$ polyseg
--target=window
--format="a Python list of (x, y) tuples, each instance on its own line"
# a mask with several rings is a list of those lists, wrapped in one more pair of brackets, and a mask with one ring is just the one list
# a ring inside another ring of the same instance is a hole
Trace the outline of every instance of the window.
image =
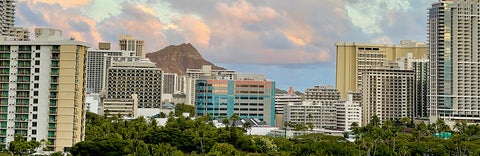
[(37, 126), (37, 122), (32, 122), (32, 127), (36, 127)]
[(35, 135), (36, 135), (36, 130), (32, 130), (32, 134)]
[[(33, 118), (32, 116), (33, 119), (37, 119), (37, 114), (33, 114)], [(34, 123), (36, 123), (35, 121)]]
[(34, 99), (33, 102), (34, 104), (38, 104), (38, 99)]
[(34, 96), (38, 96), (39, 92), (38, 91), (34, 91)]
[(39, 76), (35, 76), (34, 79), (35, 80), (39, 81), (37, 80), (39, 80)]
[(39, 83), (34, 83), (34, 88), (39, 88)]
[(36, 50), (40, 50), (40, 47), (42, 46), (37, 45), (36, 48)]
[(34, 106), (33, 109), (33, 111), (38, 111), (38, 107), (36, 106)]
[(40, 65), (40, 61), (39, 60), (35, 60), (35, 65)]
[(40, 53), (35, 53), (35, 57), (38, 58), (40, 57)]
[(39, 73), (40, 69), (39, 68), (35, 68), (35, 73)]

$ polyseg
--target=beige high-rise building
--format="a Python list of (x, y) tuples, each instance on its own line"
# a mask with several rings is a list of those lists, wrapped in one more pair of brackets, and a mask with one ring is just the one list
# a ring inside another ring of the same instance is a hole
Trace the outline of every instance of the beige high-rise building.
[(39, 141), (44, 139), (52, 143), (48, 146), (57, 151), (64, 150), (65, 147), (72, 147), (76, 142), (84, 141), (85, 137), (85, 94), (86, 52), (89, 45), (83, 42), (62, 38), (60, 30), (42, 28), (34, 30), (37, 37), (35, 41), (10, 41), (0, 42), (0, 144), (4, 147), (14, 140), (14, 136), (19, 135), (23, 136), (28, 140), (35, 140)]
[(393, 61), (400, 57), (406, 57), (408, 53), (412, 53), (414, 58), (421, 58), (426, 54), (428, 54), (428, 46), (426, 43), (413, 41), (403, 40), (400, 45), (377, 44), (355, 43), (349, 43), (337, 42), (336, 45), (337, 49), (336, 74), (336, 87), (341, 93), (341, 98), (345, 100), (345, 96), (348, 91), (357, 91), (359, 82), (361, 84), (361, 73), (367, 69), (373, 69), (377, 68), (387, 61)]
[(134, 52), (135, 55), (141, 57), (141, 58), (145, 58), (146, 53), (144, 52), (146, 51), (145, 46), (144, 40), (137, 40), (134, 35), (128, 35), (120, 34), (119, 37), (119, 44), (120, 50), (125, 51), (129, 51)]

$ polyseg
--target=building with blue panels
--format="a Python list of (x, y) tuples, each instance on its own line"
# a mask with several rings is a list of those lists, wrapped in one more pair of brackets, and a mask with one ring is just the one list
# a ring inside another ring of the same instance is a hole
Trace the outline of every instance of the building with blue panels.
[(223, 117), (229, 117), (235, 114), (242, 118), (257, 118), (274, 127), (275, 101), (275, 82), (271, 81), (254, 81), (232, 80), (214, 80), (200, 79), (196, 81), (195, 102), (196, 116), (202, 116), (210, 113), (214, 118)]

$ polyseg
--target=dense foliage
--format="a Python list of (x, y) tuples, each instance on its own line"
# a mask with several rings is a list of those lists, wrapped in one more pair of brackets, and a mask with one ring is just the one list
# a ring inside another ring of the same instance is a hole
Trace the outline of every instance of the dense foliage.
[[(412, 125), (408, 118), (397, 121), (385, 121), (382, 125), (375, 116), (371, 123), (364, 127), (359, 127), (357, 123), (352, 125), (357, 140), (351, 143), (342, 137), (317, 134), (310, 134), (295, 138), (288, 139), (284, 138), (276, 138), (265, 136), (255, 136), (245, 135), (245, 131), (250, 126), (238, 127), (229, 126), (222, 128), (216, 128), (207, 116), (193, 120), (180, 116), (176, 117), (170, 116), (166, 125), (162, 127), (157, 126), (156, 120), (152, 119), (139, 118), (131, 121), (126, 121), (119, 118), (108, 118), (91, 113), (87, 113), (86, 141), (78, 143), (70, 149), (72, 154), (85, 156), (92, 155), (190, 155), (480, 155), (480, 127), (475, 125), (467, 125), (463, 123), (459, 123), (453, 128), (459, 132), (454, 132), (451, 139), (442, 139), (430, 136), (434, 132), (452, 132), (448, 126), (442, 121), (429, 125), (424, 124)], [(228, 124), (230, 120), (239, 120), (238, 116), (233, 116), (223, 121)], [(412, 127), (413, 132), (404, 132), (407, 127)]]

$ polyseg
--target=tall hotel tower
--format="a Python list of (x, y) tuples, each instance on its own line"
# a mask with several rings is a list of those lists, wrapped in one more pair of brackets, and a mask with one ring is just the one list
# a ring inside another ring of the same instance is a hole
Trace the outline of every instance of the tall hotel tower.
[(464, 120), (472, 122), (480, 120), (480, 38), (479, 33), (480, 23), (479, 0), (441, 0), (438, 2), (434, 2), (429, 10), (428, 18), (429, 30), (428, 36), (429, 40), (430, 68), (431, 73), (430, 82), (430, 104), (431, 102), (430, 116), (431, 122), (439, 118), (454, 120)]
[(35, 140), (39, 141), (44, 139), (52, 143), (48, 146), (56, 151), (64, 150), (65, 147), (70, 147), (76, 143), (84, 140), (85, 129), (85, 81), (86, 61), (85, 57), (88, 46), (86, 43), (62, 38), (60, 30), (48, 29), (35, 29), (36, 41), (6, 41), (0, 42), (0, 146), (4, 147), (18, 135), (22, 136), (27, 140)]

